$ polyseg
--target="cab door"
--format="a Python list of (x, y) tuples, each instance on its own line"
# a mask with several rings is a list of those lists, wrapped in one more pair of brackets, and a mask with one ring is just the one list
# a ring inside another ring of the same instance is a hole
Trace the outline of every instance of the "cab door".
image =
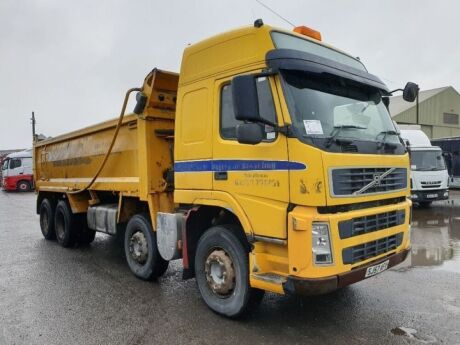
[[(236, 134), (236, 126), (242, 122), (235, 119), (233, 108), (231, 85), (231, 77), (215, 81), (215, 104), (213, 160), (213, 189), (216, 198), (220, 195), (225, 194), (235, 200), (241, 206), (249, 220), (255, 235), (277, 238), (287, 238), (286, 222), (287, 210), (289, 199), (289, 168), (287, 144), (286, 137), (280, 133), (276, 133), (270, 126), (262, 125), (265, 129), (265, 139), (261, 143), (254, 145), (237, 143)], [(283, 119), (272, 77), (263, 76), (256, 79), (260, 113), (262, 117), (283, 126)]]

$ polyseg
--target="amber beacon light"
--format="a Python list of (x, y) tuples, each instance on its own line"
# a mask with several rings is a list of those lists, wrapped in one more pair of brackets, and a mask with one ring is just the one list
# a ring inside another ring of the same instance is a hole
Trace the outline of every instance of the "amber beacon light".
[(322, 40), (320, 32), (306, 26), (298, 26), (294, 28), (293, 31), (302, 35), (304, 35), (320, 41)]

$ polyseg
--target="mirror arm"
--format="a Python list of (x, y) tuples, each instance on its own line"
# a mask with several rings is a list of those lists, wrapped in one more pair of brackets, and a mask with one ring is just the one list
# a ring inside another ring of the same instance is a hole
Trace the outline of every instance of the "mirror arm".
[(392, 94), (398, 91), (404, 91), (404, 89), (399, 88), (394, 90), (393, 90), (388, 93)]
[(292, 136), (292, 134), (291, 125), (288, 124), (280, 127), (279, 126), (275, 127), (275, 130), (280, 133), (287, 137)]
[(292, 131), (291, 130), (291, 125), (289, 124), (283, 125), (285, 126), (280, 126), (277, 124), (265, 119), (262, 118), (257, 122), (268, 125), (274, 128), (274, 131), (281, 133), (287, 137), (291, 135)]

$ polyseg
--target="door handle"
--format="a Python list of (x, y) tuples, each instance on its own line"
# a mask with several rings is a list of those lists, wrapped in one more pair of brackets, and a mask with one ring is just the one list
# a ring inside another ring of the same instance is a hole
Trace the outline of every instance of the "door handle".
[(23, 175), (23, 172), (20, 172), (19, 175)]
[(226, 180), (228, 179), (228, 175), (227, 171), (222, 171), (218, 172), (214, 172), (214, 179), (217, 180)]

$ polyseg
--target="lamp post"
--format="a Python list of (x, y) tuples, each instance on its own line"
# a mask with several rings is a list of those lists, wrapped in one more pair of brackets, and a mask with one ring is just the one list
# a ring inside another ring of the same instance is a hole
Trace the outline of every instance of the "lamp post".
[(33, 142), (37, 141), (36, 140), (36, 135), (35, 128), (36, 122), (34, 114), (34, 112), (32, 112), (31, 122), (32, 126)]

